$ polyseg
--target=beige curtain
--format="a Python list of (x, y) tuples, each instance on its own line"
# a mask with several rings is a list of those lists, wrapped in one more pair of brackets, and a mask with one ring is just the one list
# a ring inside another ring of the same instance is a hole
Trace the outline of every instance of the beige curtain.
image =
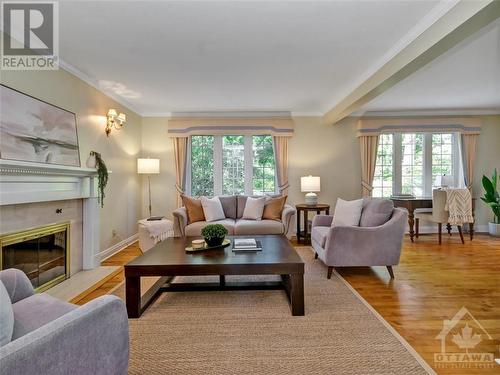
[(279, 191), (281, 195), (287, 195), (289, 186), (288, 179), (288, 137), (274, 136), (273, 139), (274, 143), (275, 159), (277, 179)]
[(473, 181), (475, 159), (476, 157), (476, 149), (478, 134), (461, 134), (461, 154), (464, 174), (465, 184), (468, 189), (471, 190)]
[(184, 194), (185, 190), (186, 178), (186, 161), (187, 157), (188, 137), (178, 137), (172, 138), (174, 149), (175, 162), (176, 176), (176, 185), (175, 185), (177, 192), (177, 206), (180, 207), (182, 206), (181, 194)]
[(370, 197), (372, 193), (373, 186), (372, 185), (374, 176), (376, 161), (378, 142), (378, 135), (372, 136), (359, 136), (361, 159), (361, 165), (362, 179), (361, 183), (362, 187), (362, 193), (363, 197)]

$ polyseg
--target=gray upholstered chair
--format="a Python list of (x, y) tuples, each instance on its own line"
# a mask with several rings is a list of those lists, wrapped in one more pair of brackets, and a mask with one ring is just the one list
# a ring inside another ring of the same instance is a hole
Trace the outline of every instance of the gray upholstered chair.
[(45, 293), (35, 294), (30, 281), (22, 271), (15, 269), (0, 270), (0, 278), (10, 298), (14, 315), (14, 326), (12, 340), (0, 347), (0, 373), (29, 375), (42, 374), (94, 374), (127, 374), (129, 353), (128, 319), (124, 304), (118, 297), (109, 295), (98, 298), (82, 306), (75, 305), (61, 301)]
[[(452, 226), (448, 225), (449, 213), (445, 209), (447, 195), (446, 190), (434, 189), (433, 194), (432, 212), (415, 212), (415, 235), (417, 239), (419, 237), (420, 221), (429, 221), (438, 224), (438, 241), (440, 245), (442, 242), (442, 225), (445, 224), (447, 225), (448, 232), (451, 236), (451, 227)], [(464, 239), (461, 226), (457, 224), (458, 232), (459, 232), (462, 244), (464, 244)]]
[(330, 278), (334, 267), (365, 266), (386, 266), (392, 279), (395, 276), (391, 267), (399, 263), (403, 237), (407, 221), (407, 211), (393, 207), (392, 201), (385, 199), (365, 198), (359, 226), (342, 226), (330, 227), (334, 216), (326, 215), (318, 215), (313, 218), (311, 238), (316, 258), (320, 258), (328, 267), (327, 277)]

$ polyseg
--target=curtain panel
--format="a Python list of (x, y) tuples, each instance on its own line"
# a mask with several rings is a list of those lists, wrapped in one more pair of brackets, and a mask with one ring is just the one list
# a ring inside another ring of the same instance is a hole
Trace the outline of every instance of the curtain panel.
[(473, 181), (474, 171), (474, 167), (476, 156), (476, 148), (477, 144), (478, 134), (461, 134), (461, 140), (460, 144), (461, 148), (461, 153), (465, 186), (471, 191)]
[(377, 154), (378, 142), (378, 135), (372, 135), (368, 136), (359, 136), (361, 159), (361, 173), (362, 181), (361, 179), (362, 193), (362, 197), (369, 197), (372, 195), (374, 174), (375, 170)]
[(288, 137), (276, 136), (273, 137), (275, 160), (276, 170), (276, 174), (279, 192), (282, 196), (288, 195), (289, 182), (288, 181)]
[(186, 183), (187, 152), (188, 146), (188, 137), (176, 137), (172, 139), (174, 149), (174, 153), (176, 176), (176, 182), (175, 187), (177, 191), (177, 207), (182, 207), (182, 202), (181, 195), (185, 193)]

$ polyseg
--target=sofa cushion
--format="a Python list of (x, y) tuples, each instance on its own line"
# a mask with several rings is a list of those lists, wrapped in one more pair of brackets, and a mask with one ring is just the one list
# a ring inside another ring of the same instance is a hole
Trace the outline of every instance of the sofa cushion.
[(266, 197), (257, 197), (259, 198), (248, 197), (246, 203), (242, 218), (252, 220), (262, 220), (263, 210), (264, 212), (264, 206), (266, 202)]
[(230, 218), (235, 219), (237, 218), (237, 200), (236, 196), (219, 196), (219, 199), (222, 205), (224, 213), (226, 218)]
[(363, 209), (361, 214), (360, 223), (360, 227), (373, 227), (382, 225), (388, 221), (391, 217), (394, 208), (393, 201), (388, 199), (374, 198), (365, 198), (363, 204)]
[(241, 219), (242, 218), (248, 196), (238, 195), (237, 198), (237, 219)]
[(205, 221), (205, 218), (202, 205), (201, 200), (183, 195), (181, 196), (184, 207), (185, 206), (189, 224), (194, 222)]
[(268, 198), (265, 203), (262, 219), (281, 221), (282, 213), (287, 197), (288, 196), (281, 196), (283, 197)]
[(284, 227), (283, 223), (278, 221), (272, 220), (250, 220), (240, 219), (236, 221), (234, 232), (235, 235), (254, 235), (277, 234), (284, 234)]
[(13, 307), (8, 293), (2, 281), (0, 281), (0, 347), (4, 346), (10, 342), (12, 338), (14, 326), (14, 318)]
[(209, 224), (221, 224), (228, 230), (228, 234), (230, 235), (234, 234), (235, 221), (232, 219), (227, 219), (215, 221), (209, 223), (205, 221), (200, 221), (190, 224), (185, 227), (185, 236), (201, 236), (201, 230)]
[(218, 197), (209, 198), (205, 197), (200, 198), (201, 201), (204, 215), (207, 222), (211, 222), (225, 219), (225, 214), (221, 202)]
[(338, 226), (359, 226), (360, 219), (363, 203), (363, 199), (361, 199), (350, 201), (346, 201), (338, 197), (331, 226), (333, 227)]
[(312, 228), (311, 238), (313, 242), (314, 241), (323, 248), (325, 247), (326, 240), (328, 235), (330, 231), (330, 227), (324, 226), (317, 226)]
[(57, 299), (45, 293), (36, 294), (19, 301), (13, 305), (14, 317), (14, 328), (12, 340), (14, 340), (25, 335), (30, 332), (44, 325), (79, 307), (77, 306)]

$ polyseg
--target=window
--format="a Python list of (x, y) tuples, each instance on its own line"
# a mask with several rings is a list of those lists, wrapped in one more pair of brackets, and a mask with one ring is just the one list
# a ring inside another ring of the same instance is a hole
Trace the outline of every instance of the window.
[(395, 133), (393, 134), (380, 134), (372, 193), (373, 197), (389, 197), (393, 194), (412, 194), (418, 197), (427, 196), (432, 196), (432, 189), (436, 187), (436, 180), (437, 176), (445, 174), (453, 176), (457, 187), (460, 180), (457, 135), (450, 133), (443, 134), (423, 133)]
[(272, 194), (276, 192), (275, 173), (275, 165), (272, 135), (259, 135), (253, 136), (235, 135), (209, 136), (192, 136), (190, 158), (188, 165), (190, 169), (187, 189), (192, 196), (234, 195), (238, 194), (255, 195)]
[(377, 153), (377, 158), (374, 178), (372, 195), (378, 197), (391, 197), (393, 190), (393, 134), (382, 134), (379, 138), (379, 143)]
[(214, 159), (213, 148), (214, 140), (214, 136), (196, 136), (191, 138), (191, 181), (195, 182), (191, 185), (191, 194), (194, 196), (212, 196), (214, 192), (214, 173), (213, 175)]

